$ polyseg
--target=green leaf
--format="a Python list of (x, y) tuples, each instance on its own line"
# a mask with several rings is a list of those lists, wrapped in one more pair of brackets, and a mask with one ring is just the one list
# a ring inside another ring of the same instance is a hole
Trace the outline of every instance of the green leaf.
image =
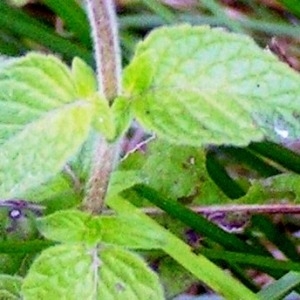
[(99, 287), (98, 299), (130, 300), (151, 299), (155, 300), (164, 299), (162, 289), (160, 285), (158, 277), (154, 272), (150, 270), (142, 259), (130, 252), (119, 248), (105, 248), (99, 251), (99, 257), (102, 263), (100, 269), (100, 273), (99, 275), (101, 280)]
[(80, 187), (76, 181), (69, 177), (64, 172), (60, 172), (49, 180), (36, 187), (28, 190), (21, 196), (25, 199), (27, 199), (33, 202), (44, 202), (40, 204), (43, 205), (47, 208), (44, 212), (46, 215), (55, 211), (62, 209), (67, 209), (76, 206), (80, 204), (82, 200), (82, 196), (80, 193)]
[(259, 141), (265, 136), (278, 140), (278, 132), (285, 130), (290, 138), (294, 138), (300, 130), (300, 123), (298, 119), (300, 108), (297, 98), (299, 94), (300, 79), (299, 75), (268, 52), (261, 50), (249, 37), (226, 32), (221, 29), (212, 29), (206, 26), (184, 26), (164, 27), (153, 31), (144, 41), (139, 44), (133, 61), (126, 69), (124, 75), (125, 88), (131, 99), (135, 116), (145, 127), (156, 132), (160, 136), (174, 143), (198, 146), (211, 143), (216, 144), (226, 144), (245, 145), (252, 141)]
[(139, 249), (158, 249), (162, 248), (167, 242), (167, 238), (164, 232), (158, 232), (153, 230), (153, 226), (140, 217), (139, 215), (128, 214), (123, 214), (115, 217), (111, 216), (112, 217), (105, 216), (98, 219), (99, 226), (102, 230), (102, 234), (101, 238), (102, 242), (109, 244), (121, 246), (132, 249), (136, 248)]
[[(151, 51), (147, 52), (141, 54), (138, 59), (134, 59), (126, 68), (126, 72), (123, 79), (123, 83), (126, 88), (127, 93), (128, 92), (129, 96), (136, 93), (137, 94), (144, 91), (150, 87), (153, 80), (154, 72), (154, 68), (152, 62), (152, 55)], [(143, 74), (143, 76), (140, 75)]]
[[(191, 273), (210, 287), (222, 295), (227, 299), (258, 299), (254, 294), (243, 285), (227, 274), (222, 270), (201, 255), (197, 255), (192, 252), (190, 247), (181, 240), (164, 228), (158, 224), (152, 219), (128, 202), (123, 198), (119, 196), (115, 196), (108, 199), (108, 205), (113, 208), (117, 212), (121, 214), (126, 213), (126, 214), (137, 215), (145, 222), (152, 226), (153, 231), (157, 232), (166, 236), (166, 242), (163, 247), (164, 251), (184, 267)], [(246, 250), (250, 247), (245, 244)]]
[(164, 195), (176, 198), (186, 198), (186, 203), (198, 199), (197, 202), (204, 204), (212, 203), (216, 201), (219, 203), (225, 198), (217, 187), (213, 183), (207, 173), (205, 165), (205, 154), (203, 149), (185, 146), (173, 145), (165, 141), (158, 139), (150, 143), (146, 156), (146, 162), (141, 169), (141, 176), (147, 184), (159, 191)]
[(30, 299), (88, 299), (123, 299), (163, 299), (162, 291), (157, 276), (147, 268), (146, 264), (137, 256), (127, 251), (120, 249), (108, 247), (102, 248), (100, 250), (88, 248), (82, 245), (68, 244), (50, 248), (44, 251), (33, 263), (25, 279), (22, 288), (22, 294), (25, 300)]
[(114, 140), (122, 136), (130, 126), (132, 119), (131, 103), (126, 97), (118, 96), (114, 101), (111, 108), (113, 117), (114, 118), (114, 122), (116, 129)]
[(286, 274), (278, 280), (273, 283), (269, 285), (258, 293), (260, 299), (277, 300), (283, 299), (284, 295), (285, 296), (300, 284), (300, 273), (298, 272), (291, 271)]
[(134, 184), (143, 183), (144, 181), (139, 171), (133, 170), (118, 170), (113, 172), (109, 183), (108, 194), (109, 197), (119, 193), (124, 190), (134, 185)]
[(181, 200), (183, 203), (190, 204), (208, 205), (213, 204), (227, 203), (231, 201), (218, 187), (213, 181), (208, 174), (205, 165), (205, 154), (204, 149), (182, 145), (173, 145), (169, 142), (158, 138), (148, 144), (147, 152), (141, 158), (139, 153), (131, 153), (122, 163), (122, 165), (131, 164), (133, 168), (140, 163), (140, 170), (121, 170), (113, 173), (110, 190), (115, 193), (119, 192), (138, 183), (143, 183), (148, 185), (159, 191), (163, 195)]
[(177, 295), (184, 292), (190, 287), (198, 280), (193, 276), (185, 269), (170, 257), (162, 257), (159, 261), (159, 263), (157, 271), (163, 286), (164, 286), (166, 297), (168, 299), (173, 299)]
[(45, 114), (39, 119), (27, 125), (17, 134), (0, 146), (0, 158), (1, 162), (0, 173), (0, 180), (1, 184), (0, 189), (1, 197), (11, 198), (20, 195), (28, 190), (45, 182), (57, 173), (62, 170), (65, 163), (78, 149), (87, 137), (89, 131), (92, 114), (92, 106), (86, 103), (80, 101), (65, 106), (52, 112)]
[(91, 67), (88, 66), (84, 61), (77, 57), (75, 57), (72, 62), (72, 73), (74, 82), (76, 86), (77, 94), (81, 97), (86, 98), (93, 94), (97, 91), (97, 83), (96, 78), (94, 72)]
[(25, 299), (71, 299), (95, 299), (95, 288), (97, 284), (97, 279), (94, 277), (98, 267), (96, 259), (94, 262), (91, 250), (82, 245), (67, 244), (49, 248), (42, 253), (33, 263), (27, 275), (24, 280), (22, 288), (22, 294)]
[(86, 213), (74, 210), (67, 210), (63, 211), (60, 211), (45, 217), (36, 220), (38, 228), (42, 235), (48, 239), (60, 242), (69, 243), (84, 243), (93, 245), (100, 242), (113, 245), (124, 246), (128, 248), (148, 249), (161, 248), (166, 242), (166, 236), (153, 230), (153, 227), (143, 220), (137, 215), (130, 215), (124, 214), (116, 216), (109, 216), (93, 217)]
[(55, 213), (37, 220), (37, 225), (40, 232), (48, 239), (60, 242), (69, 243), (91, 242), (93, 243), (97, 242), (101, 240), (101, 234), (100, 227), (95, 227), (96, 224), (93, 221), (94, 218), (88, 214), (80, 211), (74, 210), (66, 210), (62, 211), (59, 211)]
[(113, 140), (115, 137), (115, 132), (116, 130), (114, 122), (113, 114), (108, 102), (105, 98), (101, 97), (98, 93), (95, 93), (90, 99), (93, 103), (94, 104), (95, 116), (93, 120), (93, 125), (94, 129), (106, 137), (107, 140)]
[(20, 277), (1, 274), (0, 277), (0, 298), (3, 299), (20, 299), (20, 292), (21, 288), (22, 280)]
[(0, 69), (0, 144), (21, 130), (26, 125), (40, 118), (43, 114), (59, 107), (64, 104), (72, 102), (77, 98), (75, 86), (72, 81), (70, 70), (59, 60), (53, 56), (47, 56), (35, 53), (31, 53), (21, 58), (8, 60)]

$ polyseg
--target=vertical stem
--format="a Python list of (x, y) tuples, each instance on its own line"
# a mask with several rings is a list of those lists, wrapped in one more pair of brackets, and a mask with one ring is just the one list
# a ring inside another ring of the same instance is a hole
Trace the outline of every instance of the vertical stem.
[[(113, 0), (86, 0), (86, 4), (88, 12), (89, 21), (92, 29), (92, 33), (97, 71), (97, 76), (99, 92), (112, 104), (114, 98), (120, 94), (121, 88), (121, 60), (117, 26), (116, 17), (113, 5)], [(119, 147), (119, 143), (109, 144), (103, 137), (99, 137), (97, 142), (92, 171), (88, 184), (88, 190), (84, 205), (84, 209), (94, 214), (99, 214), (103, 207), (109, 181), (111, 173), (113, 170), (118, 153)]]

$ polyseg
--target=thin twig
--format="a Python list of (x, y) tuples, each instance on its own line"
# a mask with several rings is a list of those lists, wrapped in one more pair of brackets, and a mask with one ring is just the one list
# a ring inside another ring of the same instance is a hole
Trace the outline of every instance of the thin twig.
[[(240, 204), (238, 205), (222, 205), (200, 206), (188, 206), (188, 208), (197, 213), (202, 214), (209, 215), (215, 213), (227, 213), (234, 212), (250, 214), (300, 214), (300, 205), (290, 204), (267, 204), (261, 205), (253, 204), (247, 205)], [(158, 215), (166, 213), (159, 208), (151, 207), (140, 208), (143, 212), (149, 215)], [(113, 210), (105, 210), (104, 213), (107, 214), (114, 214)]]

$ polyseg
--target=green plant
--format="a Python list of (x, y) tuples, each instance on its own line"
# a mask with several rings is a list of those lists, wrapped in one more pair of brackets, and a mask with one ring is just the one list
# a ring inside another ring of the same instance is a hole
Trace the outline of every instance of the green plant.
[[(155, 249), (160, 257), (166, 253), (193, 275), (227, 299), (258, 299), (266, 294), (276, 300), (279, 285), (288, 280), (283, 294), (287, 293), (299, 283), (297, 254), (291, 250), (286, 256), (294, 260), (288, 265), (292, 272), (282, 277), (287, 269), (276, 263), (255, 242), (249, 243), (227, 232), (172, 199), (179, 199), (194, 205), (231, 205), (231, 211), (244, 204), (257, 210), (268, 204), (268, 200), (286, 198), (292, 202), (299, 201), (299, 175), (286, 173), (278, 175), (280, 168), (271, 167), (256, 156), (255, 165), (272, 174), (268, 179), (256, 179), (247, 191), (224, 173), (223, 193), (211, 178), (220, 178), (221, 170), (211, 148), (208, 152), (206, 145), (231, 145), (243, 147), (267, 138), (278, 143), (283, 135), (295, 140), (299, 135), (299, 75), (268, 52), (261, 49), (248, 37), (205, 26), (180, 25), (156, 29), (139, 44), (132, 60), (121, 75), (121, 61), (115, 16), (110, 0), (86, 0), (95, 48), (96, 73), (81, 59), (75, 57), (70, 68), (52, 55), (30, 53), (23, 57), (2, 60), (0, 72), (0, 162), (1, 196), (5, 198), (19, 198), (37, 202), (40, 206), (23, 203), (25, 211), (31, 215), (17, 220), (17, 236), (8, 235), (3, 240), (3, 252), (11, 253), (15, 249), (24, 265), (24, 254), (35, 260), (23, 271), (24, 277), (4, 275), (0, 277), (1, 297), (12, 299), (83, 299), (164, 299), (164, 293), (158, 277), (132, 249), (146, 256)], [(142, 209), (150, 201), (198, 232), (207, 235), (211, 246), (193, 253), (192, 248), (179, 238), (182, 227), (175, 227), (176, 235), (145, 214)], [(149, 146), (147, 156), (141, 157), (137, 152), (118, 164), (120, 143), (134, 117), (147, 129), (158, 136)], [(239, 265), (247, 257), (276, 278), (283, 277), (272, 287), (257, 294), (255, 288), (248, 283)], [(215, 251), (227, 249), (225, 260), (244, 280), (244, 284), (228, 275), (206, 257), (223, 257)], [(286, 160), (292, 167), (300, 157), (286, 150)], [(261, 144), (254, 143), (247, 147), (249, 152), (261, 151)], [(36, 218), (43, 205), (46, 209), (47, 216)], [(103, 214), (105, 204), (113, 210), (113, 215)], [(36, 241), (40, 234), (48, 240)], [(19, 244), (20, 235), (27, 243)], [(32, 230), (32, 221), (39, 232)], [(286, 164), (278, 159), (277, 163)]]

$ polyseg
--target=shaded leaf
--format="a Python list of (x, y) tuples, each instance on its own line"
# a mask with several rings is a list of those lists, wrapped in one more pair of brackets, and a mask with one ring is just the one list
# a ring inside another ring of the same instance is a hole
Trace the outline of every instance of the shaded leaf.
[(130, 300), (151, 299), (155, 300), (164, 299), (162, 289), (158, 277), (154, 272), (150, 270), (142, 259), (135, 255), (129, 252), (119, 248), (107, 248), (100, 250), (99, 257), (102, 262), (99, 275), (101, 280), (99, 287), (98, 299)]
[(2, 274), (0, 276), (0, 298), (3, 299), (20, 299), (20, 292), (21, 288), (22, 280), (21, 278), (17, 276), (13, 276)]

